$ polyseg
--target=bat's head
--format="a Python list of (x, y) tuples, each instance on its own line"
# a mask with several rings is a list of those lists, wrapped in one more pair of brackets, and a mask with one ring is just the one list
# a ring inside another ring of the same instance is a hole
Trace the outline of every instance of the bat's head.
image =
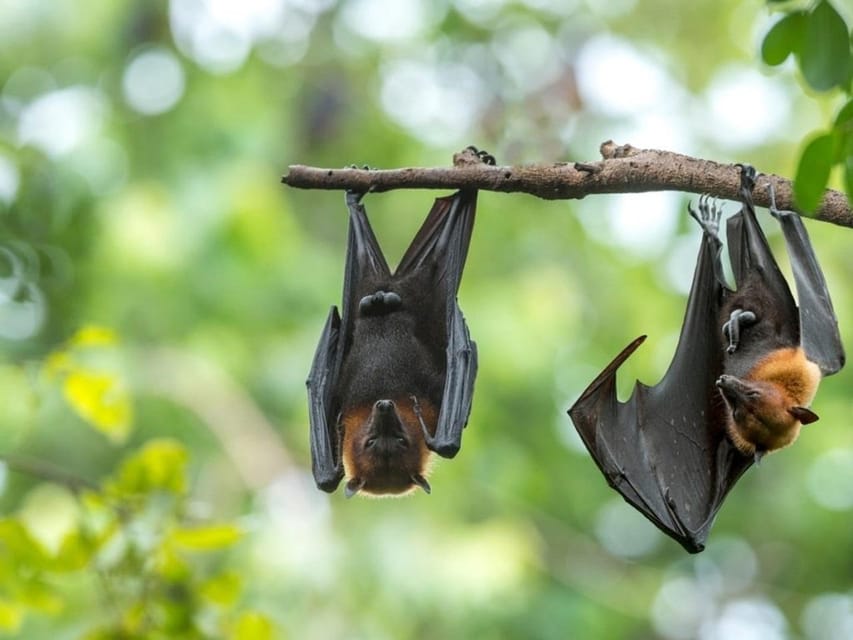
[(817, 420), (818, 416), (808, 408), (795, 404), (790, 391), (782, 384), (767, 380), (745, 380), (729, 375), (721, 375), (716, 383), (729, 410), (728, 432), (735, 446), (744, 454), (752, 456), (759, 452), (770, 451), (790, 445), (797, 437), (802, 425), (811, 423)]
[[(342, 457), (347, 478), (345, 491), (348, 498), (359, 492), (374, 495), (401, 495), (410, 493), (419, 487), (429, 494), (430, 486), (425, 477), (431, 454), (426, 445), (420, 419), (414, 405), (414, 399), (405, 398), (396, 400), (382, 399), (370, 405), (356, 407), (345, 412), (342, 417), (343, 435)], [(431, 405), (423, 403), (418, 407), (422, 418), (429, 423), (434, 420), (435, 410)]]

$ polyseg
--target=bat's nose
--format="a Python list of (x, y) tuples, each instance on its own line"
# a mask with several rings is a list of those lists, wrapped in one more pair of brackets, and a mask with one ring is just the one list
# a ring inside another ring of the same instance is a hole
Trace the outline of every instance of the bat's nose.
[(395, 405), (393, 401), (385, 399), (375, 402), (375, 409), (379, 412), (385, 413), (393, 410)]

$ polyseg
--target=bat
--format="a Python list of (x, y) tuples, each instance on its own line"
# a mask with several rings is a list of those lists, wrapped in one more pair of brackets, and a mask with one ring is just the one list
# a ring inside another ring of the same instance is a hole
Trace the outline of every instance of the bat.
[(843, 368), (845, 357), (828, 289), (802, 221), (792, 212), (777, 210), (771, 189), (771, 213), (782, 228), (799, 299), (798, 308), (756, 218), (752, 197), (756, 170), (741, 164), (741, 210), (727, 222), (728, 252), (737, 289), (726, 286), (721, 259), (723, 244), (718, 236), (721, 211), (700, 197), (699, 212), (687, 207), (704, 231), (676, 353), (662, 380), (652, 387), (637, 383), (627, 403), (616, 400), (615, 372), (647, 337), (642, 335), (626, 347), (584, 391), (568, 412), (587, 449), (611, 486), (648, 519), (692, 554), (702, 551), (717, 511), (741, 475), (765, 453), (791, 444), (803, 426), (818, 418), (808, 407), (822, 378)]
[[(319, 489), (332, 493), (346, 475), (345, 494), (400, 495), (421, 489), (430, 494), (427, 473), (432, 452), (450, 459), (460, 450), (462, 433), (469, 416), (477, 367), (477, 350), (456, 299), (475, 219), (477, 191), (464, 189), (450, 196), (437, 199), (395, 271), (391, 273), (361, 203), (363, 194), (348, 192), (349, 230), (341, 315), (333, 305), (321, 336), (307, 381), (313, 476)], [(494, 165), (494, 157), (470, 147), (481, 162)]]

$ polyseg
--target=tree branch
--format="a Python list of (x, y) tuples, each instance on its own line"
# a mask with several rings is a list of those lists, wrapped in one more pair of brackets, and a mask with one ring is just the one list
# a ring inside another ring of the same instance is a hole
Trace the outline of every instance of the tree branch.
[(8, 453), (0, 454), (0, 463), (4, 464), (9, 470), (31, 476), (49, 482), (61, 485), (76, 493), (83, 489), (89, 489), (95, 491), (99, 491), (99, 486), (94, 482), (53, 465), (49, 462)]
[[(736, 165), (719, 163), (661, 150), (638, 149), (628, 145), (619, 146), (608, 140), (600, 146), (602, 160), (588, 163), (558, 163), (551, 165), (491, 166), (481, 163), (459, 162), (452, 168), (408, 168), (388, 170), (347, 169), (326, 169), (295, 165), (290, 166), (281, 181), (291, 187), (309, 189), (348, 189), (378, 192), (396, 189), (451, 189), (468, 188), (509, 193), (522, 192), (545, 199), (579, 199), (592, 194), (645, 192), (652, 191), (677, 191), (705, 194), (724, 199), (738, 200), (739, 170)], [(812, 218), (853, 229), (853, 212), (845, 193), (827, 189), (823, 202)], [(793, 203), (791, 180), (772, 174), (761, 174), (758, 179), (754, 194), (755, 203), (766, 208), (769, 204), (768, 185), (773, 184), (778, 207), (800, 212)]]

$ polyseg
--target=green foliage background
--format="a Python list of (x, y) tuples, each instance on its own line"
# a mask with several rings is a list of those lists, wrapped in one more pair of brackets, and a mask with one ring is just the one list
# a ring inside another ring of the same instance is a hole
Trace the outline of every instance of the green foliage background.
[[(0, 632), (23, 638), (730, 638), (853, 638), (853, 402), (850, 369), (825, 381), (813, 407), (822, 418), (792, 446), (748, 472), (725, 503), (704, 554), (689, 557), (610, 491), (574, 433), (564, 411), (606, 362), (641, 332), (650, 339), (625, 367), (620, 386), (627, 393), (634, 376), (654, 384), (672, 356), (700, 234), (685, 212), (687, 196), (596, 196), (580, 202), (543, 202), (521, 195), (483, 193), (460, 300), (482, 356), (474, 407), (460, 456), (434, 465), (433, 493), (402, 500), (346, 500), (316, 491), (310, 477), (304, 382), (328, 306), (339, 301), (346, 225), (342, 193), (289, 191), (278, 182), (287, 165), (400, 167), (448, 164), (452, 153), (473, 142), (505, 163), (592, 160), (602, 140), (661, 147), (799, 178), (800, 194), (850, 183), (850, 65), (833, 34), (829, 59), (799, 33), (809, 11), (826, 20), (827, 2), (621, 2), (297, 0), (132, 2), (20, 0), (0, 4), (0, 452)], [(830, 285), (844, 338), (853, 345), (851, 231), (824, 224), (808, 226)], [(400, 255), (436, 194), (401, 190), (365, 199), (390, 261)], [(814, 172), (797, 164), (814, 133), (824, 140)], [(760, 46), (776, 19), (796, 13), (801, 25)], [(161, 65), (134, 77), (133, 63), (153, 52)], [(770, 99), (753, 103), (752, 86), (771, 86)], [(622, 84), (636, 59), (642, 60), (637, 84)], [(837, 2), (838, 19), (853, 23), (850, 7)], [(724, 118), (734, 104), (744, 130)], [(782, 251), (781, 237), (770, 224), (771, 242)]]

